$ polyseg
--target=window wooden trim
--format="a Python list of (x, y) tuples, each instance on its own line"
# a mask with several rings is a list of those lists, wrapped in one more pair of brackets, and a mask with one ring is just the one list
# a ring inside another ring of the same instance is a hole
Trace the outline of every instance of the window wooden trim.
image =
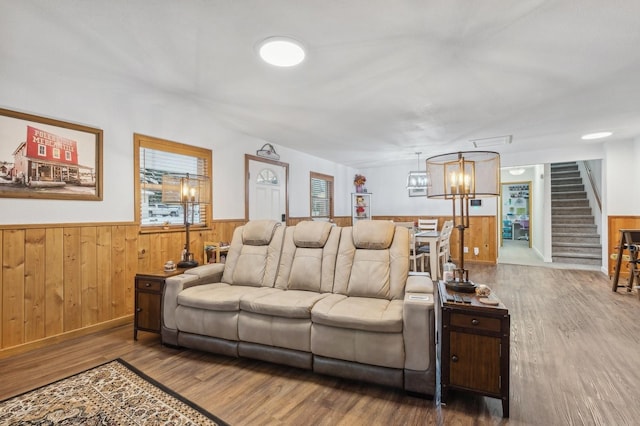
[[(310, 205), (309, 216), (313, 219), (312, 213), (313, 209), (312, 186), (312, 179), (324, 180), (330, 182), (329, 201), (329, 219), (333, 221), (334, 215), (334, 177), (330, 175), (323, 174), (311, 171), (309, 180), (310, 188), (309, 186), (310, 192), (309, 191), (310, 199)], [(325, 218), (325, 216), (314, 216), (320, 218)]]
[(141, 226), (141, 213), (140, 209), (141, 199), (140, 170), (140, 148), (146, 148), (159, 150), (206, 159), (206, 174), (211, 180), (211, 186), (212, 192), (211, 196), (212, 204), (205, 206), (204, 225), (191, 225), (191, 229), (211, 229), (213, 204), (212, 151), (207, 149), (145, 135), (134, 133), (134, 220), (140, 227), (140, 233), (153, 233), (170, 231), (184, 231), (185, 225), (171, 225), (168, 230), (163, 225), (153, 226)]

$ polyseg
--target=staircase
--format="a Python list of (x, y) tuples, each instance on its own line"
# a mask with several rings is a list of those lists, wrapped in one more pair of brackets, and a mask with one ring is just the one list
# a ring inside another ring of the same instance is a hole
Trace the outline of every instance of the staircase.
[(551, 164), (551, 172), (552, 258), (553, 262), (577, 264), (602, 265), (602, 251), (600, 239), (591, 209), (577, 163), (573, 162)]

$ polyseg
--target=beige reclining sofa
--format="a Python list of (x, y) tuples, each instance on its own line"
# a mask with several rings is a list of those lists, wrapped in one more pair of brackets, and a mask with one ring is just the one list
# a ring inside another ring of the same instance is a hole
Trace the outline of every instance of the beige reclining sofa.
[(303, 222), (286, 228), (273, 221), (252, 221), (235, 230), (225, 264), (203, 265), (168, 279), (163, 297), (162, 341), (166, 344), (279, 363), (331, 375), (391, 386), (430, 396), (434, 396), (436, 371), (435, 344), (434, 286), (428, 275), (409, 275), (409, 237), (407, 229), (386, 221), (359, 221), (352, 227), (337, 227), (325, 222)]

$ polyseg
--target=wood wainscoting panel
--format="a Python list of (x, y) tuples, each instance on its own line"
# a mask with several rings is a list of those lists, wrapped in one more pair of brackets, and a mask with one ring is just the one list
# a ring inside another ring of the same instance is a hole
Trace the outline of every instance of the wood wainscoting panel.
[(2, 341), (3, 345), (10, 346), (18, 345), (24, 343), (25, 337), (23, 325), (25, 320), (24, 317), (24, 302), (25, 268), (24, 262), (25, 252), (25, 229), (5, 231), (3, 240), (2, 255), (2, 282), (3, 286), (2, 293)]
[(333, 220), (336, 225), (341, 227), (345, 227), (352, 226), (352, 217), (350, 216), (335, 216)]
[(81, 227), (64, 227), (63, 254), (64, 280), (64, 332), (82, 328), (81, 295), (81, 272), (80, 255)]
[(81, 290), (81, 306), (82, 318), (81, 317), (82, 328), (98, 323), (98, 312), (99, 306), (98, 301), (97, 278), (97, 227), (81, 227), (80, 252)]
[(96, 229), (96, 254), (97, 258), (96, 269), (96, 282), (98, 306), (98, 322), (101, 323), (112, 319), (111, 308), (112, 292), (111, 283), (112, 247), (112, 226), (98, 226)]
[(24, 325), (25, 341), (31, 341), (45, 337), (46, 288), (45, 283), (45, 260), (46, 256), (45, 247), (46, 231), (42, 228), (26, 229), (25, 242), (25, 268), (24, 273), (25, 277), (24, 296), (25, 321)]
[[(610, 257), (613, 254), (617, 254), (620, 241), (620, 229), (640, 229), (640, 216), (608, 216), (608, 274), (610, 278), (614, 276), (616, 261)], [(628, 262), (623, 261), (621, 265), (620, 274), (620, 278), (628, 279), (629, 275), (629, 266)], [(629, 254), (626, 250), (623, 254)]]
[(64, 253), (63, 249), (64, 233), (64, 228), (47, 228), (45, 234), (45, 243), (44, 250), (46, 254), (44, 283), (45, 287), (45, 337), (57, 335), (63, 333), (64, 329), (64, 266), (63, 261)]
[[(124, 285), (127, 278), (125, 275), (126, 271), (125, 267), (126, 257), (126, 236), (125, 232), (126, 226), (112, 226), (111, 242), (112, 246), (111, 255), (110, 275), (111, 279), (109, 284), (110, 302), (110, 318), (116, 318), (127, 314), (124, 303), (125, 293)], [(133, 280), (135, 275), (130, 278)]]
[[(463, 255), (465, 262), (475, 263), (496, 264), (498, 255), (497, 220), (495, 216), (471, 216), (469, 219), (470, 224), (469, 228), (465, 230), (464, 236), (465, 240), (465, 246), (469, 247), (469, 252)], [(392, 220), (395, 222), (417, 222), (418, 219), (438, 219), (438, 228), (440, 229), (445, 221), (453, 218), (449, 216), (373, 216), (377, 220)], [(454, 228), (450, 238), (450, 248), (452, 260), (458, 264), (459, 250), (459, 230)], [(474, 247), (479, 247), (479, 253), (476, 257), (473, 252)]]
[[(119, 325), (132, 318), (134, 307), (134, 276), (139, 271), (161, 270), (166, 260), (178, 261), (185, 242), (185, 231), (163, 231), (155, 233), (140, 233), (140, 225), (133, 223), (93, 223), (89, 224), (16, 225), (0, 227), (0, 263), (2, 267), (0, 274), (0, 358), (6, 353), (16, 354), (21, 348), (43, 347), (47, 341), (53, 342), (114, 324)], [(245, 223), (244, 219), (214, 221), (211, 229), (192, 230), (191, 235), (191, 249), (199, 263), (203, 262), (203, 241), (217, 241), (230, 242), (235, 228)]]
[[(212, 230), (207, 233), (202, 232), (201, 237), (204, 244), (204, 241), (225, 242), (231, 242), (235, 229), (240, 226), (244, 225), (247, 222), (243, 219), (241, 220), (215, 220), (212, 225)], [(203, 254), (202, 250), (199, 251)]]
[[(337, 226), (344, 227), (352, 226), (352, 220), (351, 216), (334, 216), (333, 221)], [(305, 221), (312, 221), (311, 217), (290, 217), (287, 221), (287, 226), (294, 226), (298, 223)]]

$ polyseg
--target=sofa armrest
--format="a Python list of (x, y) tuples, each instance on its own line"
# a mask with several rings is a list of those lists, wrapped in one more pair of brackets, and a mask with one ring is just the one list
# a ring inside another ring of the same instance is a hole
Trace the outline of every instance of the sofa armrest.
[(434, 286), (429, 273), (409, 273), (406, 284), (405, 289), (405, 293), (424, 293), (433, 294), (434, 290)]
[(198, 285), (220, 282), (224, 268), (224, 264), (209, 264), (186, 270), (182, 274), (170, 277), (166, 279), (162, 303), (162, 311), (163, 327), (169, 329), (173, 330), (177, 329), (175, 318), (175, 311), (177, 307), (177, 298), (179, 293), (184, 289)]
[(224, 263), (216, 263), (212, 264), (207, 264), (186, 270), (183, 274), (186, 275), (194, 275), (198, 277), (203, 283), (216, 283), (221, 281), (225, 265)]
[(404, 298), (403, 311), (403, 336), (405, 348), (405, 369), (417, 371), (427, 371), (435, 366), (435, 313), (433, 284), (430, 278), (422, 276), (409, 277)]

